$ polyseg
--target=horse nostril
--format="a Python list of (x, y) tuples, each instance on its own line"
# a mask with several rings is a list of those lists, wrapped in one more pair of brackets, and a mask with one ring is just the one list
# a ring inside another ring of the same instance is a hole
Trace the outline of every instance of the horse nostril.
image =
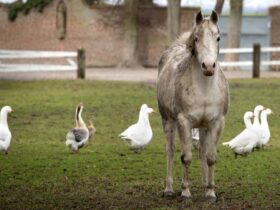
[(202, 66), (205, 70), (206, 68), (206, 66), (204, 62), (202, 62)]
[(215, 63), (214, 61), (213, 68), (215, 68)]

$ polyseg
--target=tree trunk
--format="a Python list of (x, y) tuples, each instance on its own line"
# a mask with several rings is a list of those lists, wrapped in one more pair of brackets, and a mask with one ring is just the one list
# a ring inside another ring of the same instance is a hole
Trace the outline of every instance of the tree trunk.
[(153, 2), (153, 0), (140, 0), (139, 4), (140, 2), (140, 5), (145, 6), (150, 6), (154, 5)]
[(216, 0), (216, 2), (215, 9), (214, 9), (219, 16), (222, 14), (223, 4), (224, 6), (224, 0)]
[(140, 65), (137, 53), (137, 49), (138, 31), (138, 26), (137, 9), (139, 4), (139, 0), (126, 0), (125, 2), (126, 12), (126, 16), (124, 22), (124, 45), (123, 50), (122, 61), (119, 65), (119, 66), (124, 67), (131, 67)]
[[(227, 47), (230, 48), (239, 48), (240, 46), (240, 40), (242, 21), (242, 12), (243, 0), (230, 0), (230, 7), (229, 26), (227, 40)], [(225, 61), (238, 61), (239, 59), (239, 54), (226, 54), (225, 57)]]
[(172, 43), (178, 36), (180, 32), (180, 6), (181, 0), (168, 0), (167, 17), (167, 21), (168, 39), (168, 45), (170, 46)]

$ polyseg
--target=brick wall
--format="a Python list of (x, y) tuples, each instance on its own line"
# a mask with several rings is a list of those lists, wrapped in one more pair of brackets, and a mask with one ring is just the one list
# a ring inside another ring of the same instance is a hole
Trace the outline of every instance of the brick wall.
[[(140, 27), (139, 34), (139, 47), (140, 61), (146, 66), (156, 66), (160, 56), (163, 51), (167, 46), (167, 33), (166, 20), (167, 16), (166, 12), (166, 8), (159, 8), (155, 7), (151, 8), (145, 7), (139, 9), (139, 23)], [(181, 31), (183, 32), (188, 30), (191, 28), (195, 14), (198, 12), (198, 8), (182, 8), (181, 13)]]
[[(81, 47), (85, 48), (87, 57), (87, 65), (92, 66), (116, 66), (121, 60), (121, 55), (120, 51), (124, 43), (123, 37), (124, 31), (123, 21), (125, 16), (123, 7), (115, 7), (89, 8), (80, 1), (66, 0), (67, 10), (67, 32), (65, 40), (59, 40), (56, 35), (56, 5), (58, 1), (54, 1), (50, 6), (46, 7), (43, 13), (32, 12), (28, 15), (19, 15), (15, 22), (8, 21), (7, 14), (7, 8), (0, 6), (0, 49), (27, 50), (67, 50), (74, 51)], [(156, 66), (158, 62), (160, 55), (166, 46), (167, 40), (166, 17), (166, 8), (150, 7), (141, 7), (138, 12), (139, 20), (139, 35), (138, 48), (140, 60), (143, 66)], [(191, 27), (194, 15), (198, 10), (198, 8), (184, 8), (181, 13), (182, 17), (181, 19), (182, 31), (188, 30)]]
[[(280, 47), (280, 27), (279, 29), (280, 23), (280, 6), (274, 6), (269, 9), (269, 12), (271, 16), (271, 46), (276, 47)], [(276, 52), (271, 54), (271, 60), (280, 60), (280, 53), (278, 52)], [(271, 70), (280, 70), (279, 66), (272, 66)]]

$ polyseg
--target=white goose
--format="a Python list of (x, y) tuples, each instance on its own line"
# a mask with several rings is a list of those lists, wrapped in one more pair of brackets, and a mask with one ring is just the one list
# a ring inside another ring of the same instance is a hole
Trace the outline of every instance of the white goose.
[(262, 112), (265, 108), (265, 107), (261, 105), (257, 105), (254, 110), (254, 114), (253, 129), (258, 136), (259, 137), (258, 140), (256, 147), (260, 147), (260, 141), (262, 133), (261, 132), (259, 117), (261, 110)]
[(6, 155), (7, 153), (8, 155), (8, 149), (10, 145), (12, 136), (8, 126), (7, 120), (8, 114), (9, 113), (13, 111), (11, 107), (9, 106), (5, 106), (1, 109), (0, 116), (0, 151), (4, 151)]
[(76, 127), (67, 133), (66, 138), (66, 145), (73, 151), (78, 152), (80, 148), (82, 148), (87, 142), (89, 138), (89, 131), (86, 125), (83, 120), (81, 115), (83, 110), (83, 106), (81, 102), (76, 108), (75, 121), (76, 119)]
[(260, 140), (260, 146), (264, 146), (265, 145), (269, 142), (270, 138), (270, 131), (267, 119), (267, 116), (273, 114), (272, 110), (270, 109), (265, 109), (265, 110), (261, 112), (261, 122), (260, 129), (262, 134)]
[(192, 138), (192, 142), (195, 149), (199, 150), (199, 128), (192, 128), (191, 132)]
[(132, 148), (135, 152), (139, 152), (146, 145), (151, 141), (153, 134), (150, 124), (149, 119), (149, 114), (156, 111), (152, 110), (154, 109), (148, 107), (147, 104), (143, 104), (141, 107), (139, 114), (139, 118), (137, 123), (132, 125), (119, 135), (122, 139), (127, 141), (129, 143), (131, 150)]
[(197, 128), (193, 128), (192, 131), (192, 139), (195, 140), (199, 141), (199, 129)]
[(252, 151), (252, 150), (256, 145), (258, 140), (258, 136), (255, 132), (252, 124), (250, 118), (251, 118), (255, 115), (251, 112), (246, 112), (244, 115), (244, 122), (246, 127), (243, 131), (230, 141), (228, 142), (224, 142), (223, 145), (227, 145), (235, 152), (235, 156), (240, 155), (246, 155)]
[(265, 108), (265, 107), (261, 105), (257, 105), (254, 109), (254, 116), (253, 127), (259, 128), (260, 124), (259, 117), (260, 112), (264, 110)]

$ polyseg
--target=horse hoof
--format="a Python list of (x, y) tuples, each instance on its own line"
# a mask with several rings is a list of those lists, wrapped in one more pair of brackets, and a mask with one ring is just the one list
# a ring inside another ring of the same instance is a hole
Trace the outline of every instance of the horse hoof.
[(168, 199), (168, 200), (171, 199), (175, 198), (175, 193), (172, 191), (164, 191), (162, 195), (162, 197)]
[(191, 206), (190, 205), (192, 204), (192, 197), (181, 196), (182, 202), (182, 208), (186, 208)]
[(215, 196), (206, 196), (206, 198), (209, 204), (210, 203), (215, 203), (217, 201), (217, 197)]

